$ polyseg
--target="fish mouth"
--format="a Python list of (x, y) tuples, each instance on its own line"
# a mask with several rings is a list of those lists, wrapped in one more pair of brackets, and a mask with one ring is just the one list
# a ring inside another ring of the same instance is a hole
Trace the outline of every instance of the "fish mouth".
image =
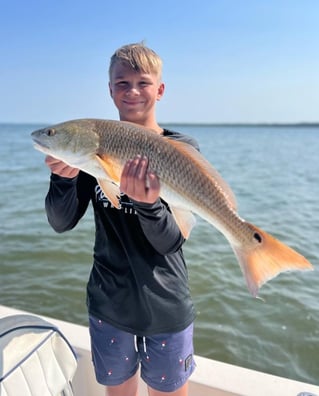
[(49, 151), (49, 147), (46, 145), (42, 143), (44, 142), (40, 142), (35, 138), (33, 137), (34, 142), (33, 143), (34, 148), (39, 151), (46, 153), (50, 152)]
[(49, 149), (49, 146), (47, 145), (42, 141), (38, 138), (37, 131), (36, 131), (32, 133), (31, 134), (31, 135), (34, 145), (35, 148), (39, 149), (39, 147), (43, 147), (44, 148)]

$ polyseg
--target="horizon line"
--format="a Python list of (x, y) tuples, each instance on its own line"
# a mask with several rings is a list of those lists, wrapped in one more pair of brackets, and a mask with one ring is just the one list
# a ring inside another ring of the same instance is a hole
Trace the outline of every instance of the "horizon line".
[[(188, 125), (193, 126), (243, 126), (250, 126), (254, 127), (261, 126), (284, 126), (319, 127), (319, 121), (315, 121), (285, 122), (214, 122), (184, 121), (158, 121), (158, 124), (166, 126), (169, 125), (177, 125), (184, 126)], [(36, 125), (43, 124), (52, 125), (54, 122), (36, 121), (0, 121), (0, 125), (24, 125)], [(97, 118), (95, 117), (86, 117), (89, 118)], [(107, 118), (104, 119), (107, 120)]]

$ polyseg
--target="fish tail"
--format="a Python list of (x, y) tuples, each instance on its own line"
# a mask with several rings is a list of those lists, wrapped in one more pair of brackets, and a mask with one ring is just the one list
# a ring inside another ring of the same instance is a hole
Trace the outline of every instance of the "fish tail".
[(250, 223), (249, 225), (254, 231), (254, 237), (257, 242), (256, 248), (245, 248), (245, 246), (239, 246), (232, 245), (234, 251), (236, 255), (246, 280), (247, 285), (249, 290), (254, 297), (256, 297), (259, 289), (262, 285), (282, 272), (293, 270), (312, 270), (313, 267), (309, 261), (303, 256), (265, 232)]

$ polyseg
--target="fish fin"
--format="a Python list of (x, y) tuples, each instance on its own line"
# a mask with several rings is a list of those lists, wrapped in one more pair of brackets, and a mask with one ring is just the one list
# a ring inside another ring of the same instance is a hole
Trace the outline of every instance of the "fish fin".
[(237, 204), (235, 196), (229, 185), (226, 182), (219, 173), (200, 153), (196, 148), (191, 145), (187, 143), (172, 139), (166, 138), (169, 143), (193, 161), (197, 167), (199, 167), (205, 174), (209, 176), (215, 185), (219, 186), (222, 190), (227, 201), (230, 207), (235, 211), (237, 210)]
[(170, 206), (171, 211), (176, 222), (182, 234), (185, 239), (188, 239), (192, 229), (196, 223), (196, 219), (192, 212), (184, 209), (182, 209), (175, 207)]
[(246, 280), (247, 285), (249, 290), (254, 297), (256, 297), (259, 289), (262, 285), (282, 272), (293, 270), (313, 270), (313, 266), (311, 264), (306, 258), (267, 233), (253, 225), (249, 223), (249, 225), (254, 231), (254, 237), (257, 243), (256, 248), (246, 250), (242, 247), (231, 245), (237, 257)]
[(108, 178), (115, 182), (115, 183), (119, 183), (121, 174), (122, 172), (122, 166), (120, 166), (120, 164), (110, 157), (96, 155), (96, 159), (105, 172)]
[(119, 209), (120, 208), (119, 201), (120, 195), (120, 191), (119, 186), (110, 180), (106, 179), (98, 179), (98, 183), (100, 186), (104, 194), (112, 204), (115, 208)]

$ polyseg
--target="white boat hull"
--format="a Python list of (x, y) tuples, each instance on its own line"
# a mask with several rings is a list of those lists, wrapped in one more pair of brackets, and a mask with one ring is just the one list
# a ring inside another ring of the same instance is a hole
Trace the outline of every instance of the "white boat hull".
[[(319, 396), (319, 386), (314, 385), (292, 380), (268, 374), (232, 365), (197, 356), (195, 358), (197, 367), (190, 380), (190, 396), (299, 396)], [(78, 367), (73, 382), (74, 392), (76, 396), (105, 396), (104, 387), (98, 384), (95, 379), (93, 366), (91, 361), (90, 342), (88, 328), (75, 324), (38, 315), (58, 327), (76, 351), (78, 358)], [(0, 305), (0, 318), (10, 315), (22, 314), (27, 314), (27, 312)], [(147, 396), (147, 387), (141, 379), (140, 384), (140, 396)]]

